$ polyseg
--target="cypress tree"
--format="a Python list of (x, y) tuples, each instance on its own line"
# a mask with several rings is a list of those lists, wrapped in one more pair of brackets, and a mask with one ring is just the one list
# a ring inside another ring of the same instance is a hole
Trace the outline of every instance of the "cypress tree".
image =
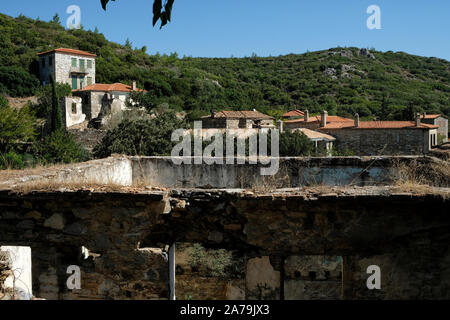
[(52, 105), (51, 126), (51, 131), (53, 132), (61, 130), (63, 126), (62, 123), (62, 116), (57, 94), (56, 89), (56, 85), (54, 80), (53, 75), (50, 75), (50, 79), (52, 87)]

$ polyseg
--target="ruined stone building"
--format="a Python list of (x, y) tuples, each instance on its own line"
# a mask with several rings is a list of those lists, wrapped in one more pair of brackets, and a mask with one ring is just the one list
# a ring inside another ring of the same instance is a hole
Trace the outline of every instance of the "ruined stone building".
[(329, 116), (325, 110), (320, 116), (309, 117), (308, 111), (305, 111), (305, 115), (303, 119), (286, 120), (284, 123), (285, 128), (292, 130), (299, 128), (305, 128), (318, 131), (332, 136), (336, 138), (336, 146), (339, 148), (346, 148), (358, 155), (395, 155), (399, 154), (408, 155), (427, 154), (437, 143), (437, 132), (439, 126), (422, 122), (419, 114), (414, 121), (360, 121), (357, 114), (354, 119), (345, 118), (337, 116)]
[(420, 118), (423, 123), (425, 123), (435, 125), (439, 127), (437, 130), (438, 138), (441, 137), (443, 143), (448, 141), (448, 119), (444, 116), (440, 114), (429, 114), (423, 113)]
[(137, 88), (136, 82), (133, 81), (131, 86), (122, 83), (106, 84), (96, 83), (95, 78), (96, 73), (95, 62), (96, 55), (88, 52), (72, 49), (61, 48), (44, 52), (38, 54), (39, 58), (40, 76), (41, 81), (44, 85), (48, 83), (50, 75), (53, 75), (56, 82), (61, 83), (65, 83), (71, 85), (73, 96), (69, 97), (62, 97), (61, 102), (63, 121), (66, 129), (81, 124), (86, 121), (91, 122), (95, 126), (101, 126), (114, 114), (120, 113), (126, 109), (126, 101), (132, 91), (145, 91)]
[(95, 70), (96, 60), (96, 55), (92, 53), (73, 49), (61, 48), (43, 52), (38, 54), (39, 59), (40, 80), (44, 85), (50, 83), (50, 75), (53, 75), (56, 82), (70, 84), (73, 90), (80, 89), (86, 86), (91, 85), (96, 83), (95, 78), (96, 74)]
[(246, 110), (242, 111), (232, 111), (224, 110), (219, 112), (211, 111), (211, 115), (202, 117), (201, 119), (203, 128), (207, 129), (211, 128), (228, 129), (236, 129), (240, 128), (244, 129), (259, 128), (273, 128), (275, 127), (273, 123), (274, 121), (273, 117), (269, 116), (254, 109), (250, 111)]
[[(262, 165), (244, 164), (232, 165), (174, 164), (169, 157), (118, 156), (49, 169), (39, 172), (21, 171), (15, 176), (1, 176), (0, 181), (0, 298), (11, 289), (10, 277), (14, 270), (22, 270), (22, 293), (45, 299), (170, 299), (173, 295), (177, 300), (202, 299), (415, 299), (450, 299), (450, 261), (449, 176), (442, 180), (442, 172), (432, 168), (443, 167), (443, 162), (431, 157), (384, 157), (280, 158), (280, 170), (273, 177), (273, 186), (268, 190), (260, 173)], [(428, 173), (428, 188), (402, 189), (395, 184), (405, 169), (413, 166)], [(367, 288), (368, 267), (374, 265), (381, 269), (381, 287), (377, 291)], [(70, 265), (80, 268), (78, 288), (68, 287)]]

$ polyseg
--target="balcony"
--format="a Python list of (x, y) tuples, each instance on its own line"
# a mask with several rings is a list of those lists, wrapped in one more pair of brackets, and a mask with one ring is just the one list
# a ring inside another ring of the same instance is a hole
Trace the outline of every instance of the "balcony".
[(71, 67), (70, 69), (70, 73), (73, 74), (88, 74), (90, 70), (91, 69), (89, 69), (85, 67)]

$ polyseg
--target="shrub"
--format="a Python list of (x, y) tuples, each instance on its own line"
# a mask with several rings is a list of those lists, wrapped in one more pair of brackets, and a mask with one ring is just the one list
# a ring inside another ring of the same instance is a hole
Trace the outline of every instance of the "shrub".
[(22, 156), (12, 151), (9, 152), (5, 154), (0, 154), (0, 168), (3, 169), (22, 169), (25, 167), (22, 158)]
[(113, 153), (132, 155), (140, 155), (153, 156), (170, 155), (172, 149), (175, 143), (171, 141), (172, 132), (177, 129), (186, 127), (186, 123), (178, 119), (173, 111), (168, 111), (150, 120), (132, 120), (126, 119), (119, 124), (116, 128), (107, 132), (101, 143), (96, 146), (93, 151), (95, 157), (100, 158), (108, 157)]
[(9, 151), (20, 150), (23, 144), (34, 140), (35, 135), (34, 126), (34, 117), (27, 106), (19, 110), (14, 109), (10, 107), (5, 99), (0, 96), (0, 153), (8, 153)]
[[(47, 84), (49, 85), (43, 86), (38, 88), (36, 94), (38, 103), (32, 106), (33, 110), (38, 118), (46, 118), (50, 115), (51, 111), (52, 103), (52, 84)], [(55, 83), (57, 96), (59, 97), (72, 96), (72, 90), (70, 85), (66, 84), (59, 83)]]
[(39, 81), (36, 77), (20, 67), (14, 66), (0, 66), (0, 89), (1, 93), (5, 93), (12, 96), (18, 96), (22, 97), (34, 95), (36, 89), (39, 85)]
[(305, 134), (294, 132), (286, 131), (280, 134), (279, 143), (279, 150), (280, 156), (306, 156), (311, 154), (314, 150), (314, 144)]
[(40, 160), (45, 164), (54, 163), (65, 163), (80, 162), (89, 160), (90, 158), (89, 152), (76, 142), (74, 136), (71, 134), (61, 130), (57, 130), (48, 136), (39, 144), (35, 145), (35, 153)]

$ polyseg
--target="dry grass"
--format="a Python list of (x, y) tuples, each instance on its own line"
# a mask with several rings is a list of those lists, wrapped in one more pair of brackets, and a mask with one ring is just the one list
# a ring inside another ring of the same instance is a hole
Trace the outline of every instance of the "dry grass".
[[(257, 174), (256, 175), (251, 171), (242, 170), (238, 176), (240, 188), (246, 189), (250, 189), (253, 193), (265, 193), (273, 191), (277, 189), (284, 188), (289, 188), (291, 185), (291, 180), (286, 168), (282, 169), (284, 170), (280, 170), (274, 175), (269, 175), (265, 176)], [(258, 171), (259, 174), (259, 168)]]
[(396, 174), (394, 182), (394, 191), (399, 192), (404, 192), (426, 194), (438, 194), (447, 199), (450, 195), (448, 189), (450, 186), (450, 163), (447, 161), (435, 161), (430, 164), (421, 163), (415, 160), (407, 163), (396, 160), (393, 167)]
[(420, 162), (416, 160), (407, 162), (407, 163), (394, 160), (393, 168), (396, 174), (395, 179), (395, 186), (425, 186), (446, 187), (450, 187), (450, 163), (447, 161), (436, 160), (429, 164)]

